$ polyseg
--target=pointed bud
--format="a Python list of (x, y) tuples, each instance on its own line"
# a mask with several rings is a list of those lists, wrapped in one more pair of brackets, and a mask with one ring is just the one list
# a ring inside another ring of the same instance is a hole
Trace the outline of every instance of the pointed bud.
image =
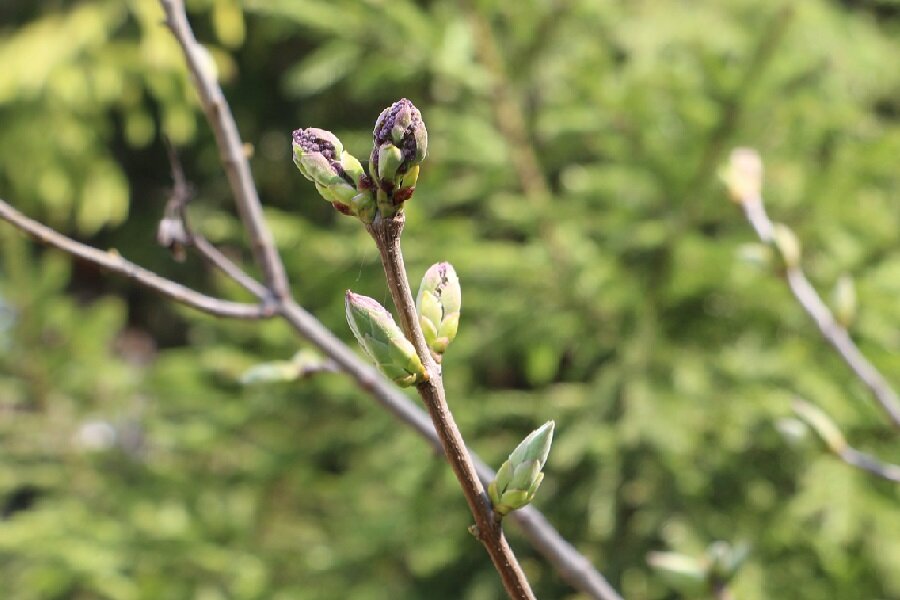
[(383, 374), (400, 386), (405, 387), (427, 381), (427, 373), (412, 344), (404, 335), (389, 312), (374, 299), (347, 290), (345, 302), (347, 319), (353, 333), (362, 348), (376, 364)]
[(842, 433), (826, 413), (814, 405), (800, 399), (796, 399), (792, 404), (792, 408), (795, 414), (814, 430), (820, 438), (831, 451), (840, 456), (847, 447), (847, 443)]
[(799, 266), (801, 255), (801, 247), (800, 242), (795, 233), (787, 225), (776, 223), (773, 227), (772, 235), (775, 246), (781, 255), (785, 265), (789, 270)]
[(720, 175), (726, 186), (733, 201), (740, 204), (746, 202), (760, 199), (763, 174), (763, 164), (757, 151), (750, 148), (736, 148), (731, 153), (728, 164), (723, 170)]
[(333, 204), (336, 209), (343, 214), (360, 216), (360, 211), (365, 213), (370, 204), (374, 207), (374, 199), (368, 204), (362, 201), (366, 197), (356, 198), (366, 186), (367, 177), (361, 163), (348, 152), (344, 151), (342, 143), (335, 135), (328, 131), (316, 128), (297, 129), (293, 134), (293, 154), (295, 164), (304, 176), (315, 183), (316, 188), (322, 197)]
[(442, 262), (434, 265), (427, 270), (420, 284), (416, 302), (416, 309), (426, 342), (436, 360), (439, 364), (443, 354), (456, 335), (460, 316), (461, 302), (461, 288), (456, 272), (448, 262)]
[(555, 423), (549, 421), (526, 437), (517, 447), (499, 469), (495, 478), (488, 486), (488, 492), (496, 514), (503, 516), (530, 503), (544, 477), (542, 470), (548, 456), (551, 445)]
[(385, 198), (379, 198), (378, 206), (386, 216), (393, 216), (413, 194), (418, 174), (418, 166), (424, 159), (427, 153), (427, 131), (419, 111), (408, 99), (403, 98), (384, 110), (378, 117), (373, 133), (374, 145), (370, 158), (369, 172), (372, 177), (376, 179), (376, 187), (384, 193)]
[(832, 301), (837, 322), (846, 329), (850, 327), (855, 320), (857, 311), (857, 299), (855, 287), (853, 280), (849, 275), (842, 275), (836, 283)]

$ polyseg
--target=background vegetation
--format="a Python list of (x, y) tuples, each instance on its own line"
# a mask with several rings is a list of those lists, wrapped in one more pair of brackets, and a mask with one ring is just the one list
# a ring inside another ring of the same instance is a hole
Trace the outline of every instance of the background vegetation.
[[(497, 466), (525, 432), (554, 417), (558, 436), (536, 504), (630, 600), (693, 597), (699, 593), (672, 586), (646, 565), (647, 551), (668, 549), (699, 556), (712, 541), (748, 542), (752, 552), (732, 585), (740, 599), (900, 598), (900, 507), (898, 489), (837, 462), (809, 438), (781, 434), (795, 394), (826, 408), (857, 446), (900, 461), (900, 446), (865, 391), (827, 347), (774, 273), (741, 261), (742, 247), (755, 237), (716, 181), (716, 169), (734, 144), (754, 145), (766, 159), (769, 214), (799, 231), (810, 277), (826, 293), (843, 272), (854, 275), (862, 309), (852, 334), (893, 383), (900, 384), (900, 169), (900, 7), (892, 1), (699, 1), (691, 2), (315, 0), (199, 0), (188, 3), (198, 37), (210, 47), (245, 140), (252, 144), (254, 172), (298, 299), (349, 342), (341, 295), (346, 288), (387, 299), (377, 255), (358, 222), (337, 216), (291, 165), (289, 133), (300, 125), (333, 129), (356, 156), (367, 156), (373, 120), (393, 99), (408, 96), (421, 108), (430, 132), (429, 156), (408, 213), (406, 256), (413, 281), (436, 259), (452, 261), (464, 285), (460, 334), (444, 362), (449, 398), (470, 446)], [(465, 530), (471, 519), (449, 468), (339, 374), (298, 383), (242, 387), (237, 378), (255, 362), (292, 356), (299, 343), (285, 325), (224, 322), (193, 313), (31, 242), (4, 224), (0, 232), (0, 594), (6, 599), (492, 599), (502, 594), (491, 564)], [(177, 264), (153, 240), (170, 180), (161, 136), (174, 140), (197, 192), (191, 211), (200, 230), (235, 256), (247, 256), (213, 141), (155, 0), (5, 1), (0, 8), (0, 196), (36, 218), (193, 286), (242, 299), (242, 292), (192, 258)], [(541, 598), (578, 598), (510, 527), (514, 544)]]

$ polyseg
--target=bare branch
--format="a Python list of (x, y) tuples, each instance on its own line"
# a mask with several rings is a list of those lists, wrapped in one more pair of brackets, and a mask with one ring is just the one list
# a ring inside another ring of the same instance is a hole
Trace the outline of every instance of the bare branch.
[(187, 207), (193, 194), (192, 188), (188, 183), (174, 147), (166, 139), (166, 145), (173, 181), (173, 187), (164, 210), (164, 215), (159, 225), (157, 238), (160, 244), (172, 250), (176, 260), (183, 260), (184, 248), (188, 246), (192, 247), (209, 263), (220, 270), (259, 299), (267, 299), (270, 295), (265, 287), (250, 276), (203, 236), (194, 231), (189, 222)]
[(831, 418), (820, 408), (804, 400), (795, 399), (792, 405), (793, 412), (801, 419), (814, 431), (830, 452), (849, 465), (886, 480), (900, 483), (900, 466), (885, 462), (867, 453), (858, 450), (849, 445), (843, 434)]
[(188, 21), (182, 0), (159, 0), (166, 15), (166, 22), (182, 49), (204, 111), (214, 133), (229, 183), (235, 196), (236, 205), (248, 235), (255, 259), (265, 275), (266, 287), (279, 300), (287, 298), (290, 293), (284, 266), (275, 246), (271, 232), (265, 224), (261, 205), (249, 165), (232, 112), (215, 77), (210, 56), (197, 41)]
[(34, 220), (27, 217), (0, 199), (0, 217), (31, 236), (40, 242), (62, 250), (72, 255), (135, 281), (177, 302), (215, 316), (243, 319), (259, 319), (271, 317), (274, 313), (259, 305), (232, 302), (208, 296), (165, 278), (125, 259), (113, 251), (102, 251), (71, 239)]
[(269, 296), (267, 289), (260, 283), (251, 277), (221, 251), (203, 236), (191, 230), (190, 237), (192, 247), (207, 261), (259, 299), (264, 300)]
[(854, 467), (868, 472), (880, 478), (891, 481), (896, 483), (900, 483), (900, 466), (884, 462), (877, 458), (869, 454), (860, 451), (848, 445), (839, 456), (846, 463)]
[[(801, 266), (797, 264), (787, 264), (786, 278), (791, 291), (800, 305), (814, 321), (823, 336), (873, 395), (888, 417), (894, 427), (900, 429), (900, 398), (877, 368), (864, 356), (843, 326), (838, 323), (825, 303), (807, 278)], [(771, 244), (775, 242), (775, 226), (767, 214), (760, 191), (762, 178), (762, 165), (758, 155), (754, 150), (744, 148), (735, 150), (732, 154), (730, 170), (726, 177), (733, 199), (740, 205), (746, 217), (761, 241)]]

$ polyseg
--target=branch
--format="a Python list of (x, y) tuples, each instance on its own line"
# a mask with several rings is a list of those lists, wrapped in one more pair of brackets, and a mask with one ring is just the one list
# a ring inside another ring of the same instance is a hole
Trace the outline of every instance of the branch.
[(164, 215), (159, 224), (157, 238), (161, 245), (170, 249), (177, 260), (183, 260), (185, 247), (192, 247), (210, 264), (221, 271), (260, 300), (266, 300), (271, 296), (265, 287), (246, 273), (203, 236), (195, 232), (190, 225), (187, 212), (187, 206), (193, 194), (192, 188), (188, 183), (174, 147), (166, 139), (166, 145), (173, 181), (173, 188), (164, 210)]
[[(299, 334), (336, 363), (341, 371), (349, 375), (364, 392), (416, 433), (437, 452), (444, 454), (443, 446), (429, 417), (398, 388), (381, 375), (374, 367), (363, 361), (315, 317), (289, 298), (281, 307), (280, 314)], [(564, 581), (594, 600), (623, 600), (602, 575), (594, 567), (591, 562), (564, 539), (543, 514), (530, 506), (511, 513), (510, 517), (520, 526), (523, 534), (537, 551), (551, 563)], [(476, 455), (469, 453), (480, 479), (484, 486), (494, 479), (496, 473)]]
[(406, 216), (401, 212), (394, 217), (385, 219), (379, 216), (367, 229), (378, 247), (390, 292), (399, 315), (400, 324), (406, 336), (412, 343), (429, 376), (428, 380), (415, 386), (428, 410), (446, 456), (462, 488), (470, 510), (475, 519), (478, 538), (486, 548), (511, 600), (536, 600), (532, 590), (493, 512), (470, 455), (446, 401), (440, 368), (435, 362), (427, 345), (416, 315), (415, 305), (407, 277), (400, 245), (400, 239)]
[(166, 15), (166, 23), (182, 49), (203, 109), (214, 133), (229, 183), (235, 195), (235, 200), (239, 213), (249, 237), (252, 250), (257, 263), (264, 273), (267, 288), (275, 298), (282, 300), (290, 295), (286, 274), (271, 233), (265, 223), (257, 191), (235, 121), (221, 88), (217, 83), (209, 54), (197, 41), (186, 16), (183, 0), (159, 0)]
[(40, 242), (54, 247), (86, 261), (135, 281), (177, 302), (215, 316), (243, 319), (259, 319), (271, 317), (274, 313), (259, 305), (232, 302), (208, 296), (165, 278), (125, 259), (114, 251), (102, 251), (76, 241), (61, 234), (48, 227), (25, 216), (4, 201), (0, 199), (0, 217)]
[(803, 400), (797, 399), (792, 403), (792, 408), (795, 414), (814, 430), (829, 451), (847, 464), (889, 481), (900, 483), (900, 466), (884, 462), (869, 454), (858, 450), (849, 445), (843, 434), (834, 422), (821, 408)]
[[(894, 427), (900, 429), (900, 398), (877, 368), (864, 356), (843, 326), (838, 323), (825, 303), (808, 280), (798, 260), (786, 260), (786, 278), (791, 291), (800, 305), (813, 320), (823, 336), (855, 374), (871, 392), (888, 417)], [(761, 241), (773, 245), (776, 241), (776, 228), (766, 212), (761, 194), (762, 164), (758, 154), (752, 149), (738, 149), (732, 152), (731, 164), (725, 177), (733, 198), (741, 207), (746, 217)]]

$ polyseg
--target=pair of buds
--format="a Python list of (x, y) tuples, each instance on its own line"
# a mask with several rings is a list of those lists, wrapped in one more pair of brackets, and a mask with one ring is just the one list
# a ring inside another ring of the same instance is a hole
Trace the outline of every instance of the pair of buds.
[[(402, 387), (418, 384), (428, 380), (427, 373), (411, 342), (406, 338), (389, 311), (374, 299), (347, 291), (345, 302), (347, 320), (359, 344), (382, 372), (390, 379)], [(417, 297), (416, 307), (419, 320), (427, 345), (436, 362), (441, 362), (443, 354), (456, 335), (461, 310), (461, 288), (455, 271), (449, 263), (443, 262), (429, 268), (422, 280)]]
[(299, 129), (293, 132), (293, 153), (294, 161), (301, 173), (315, 184), (320, 194), (343, 214), (356, 217), (365, 223), (372, 223), (377, 215), (387, 218), (394, 216), (414, 193), (420, 166), (427, 153), (427, 132), (419, 110), (405, 97), (384, 110), (377, 119), (373, 133), (373, 144), (367, 172), (356, 158), (345, 150), (340, 140), (331, 132), (316, 128)]

